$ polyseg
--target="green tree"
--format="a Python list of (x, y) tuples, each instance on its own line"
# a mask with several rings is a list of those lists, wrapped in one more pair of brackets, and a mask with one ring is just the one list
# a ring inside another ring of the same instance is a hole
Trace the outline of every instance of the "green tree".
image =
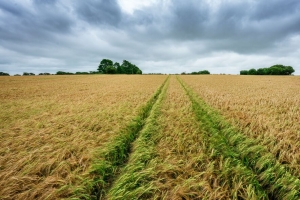
[(56, 75), (73, 75), (73, 73), (69, 72), (60, 71), (56, 72)]
[(135, 65), (124, 59), (121, 66), (118, 62), (112, 63), (114, 62), (108, 59), (103, 59), (100, 63), (98, 67), (98, 69), (99, 73), (103, 73), (103, 74), (107, 73), (112, 74), (142, 74), (142, 70), (141, 70)]
[(256, 75), (257, 73), (256, 69), (253, 68), (248, 71), (248, 75)]
[(116, 74), (117, 73), (117, 69), (113, 66), (107, 66), (105, 72), (107, 74)]
[(263, 68), (264, 74), (262, 75), (270, 75), (270, 72), (271, 74), (270, 68)]
[(294, 67), (289, 66), (286, 66), (286, 72), (285, 70), (286, 75), (290, 75), (296, 71), (292, 68)]
[(207, 70), (201, 70), (203, 71), (199, 71), (198, 74), (209, 74), (211, 73)]
[(136, 73), (137, 74), (142, 74), (142, 72), (139, 68)]
[(108, 59), (102, 59), (102, 60), (99, 65), (97, 70), (101, 73), (106, 73), (106, 68), (109, 66), (113, 66), (113, 61), (112, 61)]
[(50, 75), (50, 73), (39, 73), (39, 75)]
[(121, 66), (124, 70), (126, 74), (133, 74), (133, 68), (132, 64), (128, 61), (127, 60), (123, 60), (123, 62)]
[(273, 75), (290, 75), (294, 72), (296, 71), (290, 66), (286, 66), (279, 64), (275, 65), (274, 65), (270, 67), (270, 69)]
[(58, 71), (57, 73), (56, 71), (56, 75), (64, 75), (66, 73), (62, 71)]
[(248, 75), (248, 70), (241, 70), (240, 73), (240, 75)]
[(249, 71), (245, 70), (240, 71), (241, 76), (242, 75), (246, 75), (246, 71), (248, 75), (256, 75), (254, 74), (261, 75), (290, 75), (296, 71), (290, 66), (286, 66), (279, 64), (276, 65), (274, 65), (268, 68), (260, 68), (256, 71), (255, 69), (250, 69)]
[(117, 74), (125, 74), (125, 70), (117, 61), (116, 63), (115, 61), (114, 66), (117, 70)]
[(36, 74), (32, 73), (25, 72), (24, 71), (23, 76), (34, 76)]
[(281, 75), (282, 71), (283, 70), (279, 67), (277, 66), (273, 66), (269, 68), (271, 76), (272, 75)]
[(265, 71), (264, 68), (259, 68), (257, 71), (257, 75), (265, 75)]
[(26, 76), (31, 75), (27, 72), (23, 72), (23, 76)]

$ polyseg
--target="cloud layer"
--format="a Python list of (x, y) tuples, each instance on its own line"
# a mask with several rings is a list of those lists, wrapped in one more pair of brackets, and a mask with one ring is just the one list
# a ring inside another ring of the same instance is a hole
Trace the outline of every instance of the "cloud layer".
[[(104, 57), (120, 62), (125, 59), (137, 65), (146, 73), (152, 72), (175, 73), (197, 71), (206, 69), (214, 73), (230, 73), (237, 74), (242, 69), (268, 67), (274, 64), (292, 65), (295, 69), (296, 74), (300, 74), (300, 40), (300, 2), (296, 0), (275, 0), (271, 1), (245, 0), (205, 0), (201, 1), (191, 0), (187, 1), (173, 0), (153, 0), (143, 4), (134, 0), (128, 1), (127, 6), (122, 0), (93, 0), (77, 1), (67, 0), (63, 1), (55, 0), (14, 0), (0, 2), (0, 71), (12, 73), (33, 72), (55, 72), (61, 70), (73, 72), (80, 71), (92, 71), (97, 69), (97, 65)], [(131, 8), (130, 13), (127, 8)]]

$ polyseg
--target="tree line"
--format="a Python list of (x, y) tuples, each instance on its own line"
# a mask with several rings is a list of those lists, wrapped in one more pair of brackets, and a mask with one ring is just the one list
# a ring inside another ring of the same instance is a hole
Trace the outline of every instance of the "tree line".
[[(121, 65), (117, 62), (114, 63), (112, 60), (106, 59), (101, 59), (103, 60), (99, 63), (97, 71), (81, 72), (76, 72), (76, 73), (61, 71), (56, 72), (56, 74), (44, 73), (40, 73), (37, 75), (73, 75), (94, 74), (142, 74), (142, 71), (135, 65), (124, 59)], [(268, 68), (261, 68), (257, 69), (257, 70), (253, 68), (249, 70), (242, 70), (240, 71), (240, 75), (290, 75), (296, 71), (290, 66), (286, 66), (279, 64), (272, 66)], [(184, 72), (180, 73), (183, 75), (190, 75), (188, 74), (196, 75), (205, 74), (209, 74), (211, 73), (207, 70), (203, 70), (201, 71), (188, 73)], [(33, 73), (25, 72), (24, 71), (23, 76), (32, 76), (36, 75)], [(0, 76), (10, 76), (9, 73), (1, 72), (0, 71)], [(13, 76), (21, 76), (20, 74), (16, 74)], [(162, 74), (160, 73), (151, 73), (154, 74)]]
[(261, 68), (257, 69), (257, 70), (253, 68), (249, 70), (242, 70), (240, 71), (240, 75), (291, 75), (291, 74), (296, 71), (290, 66), (286, 66), (280, 64), (274, 65), (268, 68)]
[[(59, 71), (57, 72), (55, 73), (57, 74), (46, 73), (48, 72), (42, 73), (37, 74), (40, 75), (73, 75), (88, 74), (99, 74), (99, 72), (98, 71), (82, 72), (78, 72), (74, 73), (70, 72)], [(37, 75), (35, 73), (23, 72), (22, 76), (33, 76)], [(10, 76), (10, 74), (8, 73), (0, 72), (0, 76)], [(21, 74), (16, 74), (13, 76), (21, 76)]]
[[(36, 74), (35, 73), (23, 72), (23, 76), (35, 76)], [(10, 76), (10, 74), (8, 73), (0, 72), (0, 76)], [(52, 75), (49, 73), (40, 73), (37, 75)], [(22, 76), (20, 74), (16, 74), (13, 76)]]
[[(98, 66), (98, 67), (97, 71), (81, 72), (76, 72), (76, 73), (61, 71), (57, 71), (55, 75), (76, 75), (95, 74), (142, 74), (142, 70), (135, 65), (130, 62), (124, 59), (121, 65), (117, 62), (114, 63), (112, 60), (106, 59), (102, 59), (102, 60)], [(24, 71), (23, 76), (33, 76), (36, 74), (32, 73), (25, 72)], [(0, 72), (0, 76), (10, 76), (8, 73)], [(45, 73), (40, 73), (37, 75), (53, 75), (55, 74)], [(22, 76), (19, 74), (15, 74), (15, 76)]]
[(11, 76), (9, 74), (4, 72), (0, 72), (0, 76)]
[(93, 71), (85, 72), (77, 72), (75, 73), (62, 71), (58, 71), (57, 73), (56, 71), (56, 75), (80, 75), (95, 74), (101, 74), (97, 71)]
[(70, 75), (91, 74), (142, 74), (142, 72), (137, 66), (126, 60), (125, 59), (121, 65), (117, 62), (114, 63), (112, 60), (108, 59), (102, 59), (98, 66), (98, 67), (97, 71), (83, 72), (77, 72), (75, 73), (60, 71), (57, 72), (56, 75)]
[(184, 72), (181, 73), (181, 75), (198, 75), (209, 74), (211, 73), (207, 70), (203, 70), (201, 71), (188, 73)]
[(121, 65), (117, 62), (113, 63), (113, 61), (108, 59), (103, 59), (100, 63), (97, 70), (98, 70), (99, 73), (106, 74), (142, 74), (142, 71), (135, 65), (126, 60), (123, 60), (123, 62)]

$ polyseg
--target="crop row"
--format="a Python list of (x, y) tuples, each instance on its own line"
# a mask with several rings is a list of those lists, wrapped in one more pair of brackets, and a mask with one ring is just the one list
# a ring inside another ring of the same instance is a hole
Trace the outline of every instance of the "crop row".
[(104, 76), (78, 76), (70, 77), (66, 76), (14, 77), (6, 77), (0, 79), (0, 128), (0, 199), (58, 199), (71, 197), (80, 192), (89, 174), (93, 160), (98, 156), (97, 151), (106, 147), (138, 114), (140, 108), (144, 106), (163, 82), (167, 76)]
[[(86, 80), (76, 77), (80, 80), (66, 79), (72, 84), (66, 92), (57, 92), (59, 84), (51, 88), (51, 93), (42, 95), (45, 91), (38, 92), (42, 87), (30, 86), (36, 90), (30, 99), (23, 94), (16, 94), (10, 90), (15, 87), (7, 87), (1, 92), (7, 96), (1, 100), (3, 108), (7, 106), (6, 116), (1, 114), (2, 128), (1, 136), (7, 148), (0, 148), (0, 167), (4, 170), (0, 174), (0, 199), (58, 199), (62, 198), (81, 199), (300, 199), (300, 185), (299, 174), (291, 160), (286, 164), (274, 152), (266, 142), (272, 141), (276, 148), (278, 134), (269, 139), (261, 132), (254, 132), (252, 120), (248, 119), (249, 126), (243, 126), (243, 119), (232, 120), (224, 110), (216, 108), (208, 99), (212, 96), (206, 86), (195, 87), (195, 82), (206, 80), (206, 76), (196, 79), (191, 75), (191, 80), (184, 76), (176, 77), (172, 76), (159, 78), (146, 90), (137, 89), (131, 81), (138, 85), (150, 81), (146, 75), (142, 80), (137, 77), (104, 76), (101, 83), (96, 76), (90, 79), (97, 84), (93, 89), (105, 85), (106, 89), (96, 90), (102, 94), (89, 89)], [(21, 120), (15, 121), (10, 116), (13, 108), (8, 98), (24, 109), (32, 103), (32, 98), (37, 100), (37, 108), (29, 115), (25, 114), (15, 116)], [(54, 109), (55, 115), (50, 117), (45, 111), (44, 104)], [(91, 112), (98, 103), (102, 112)], [(36, 125), (33, 116), (45, 120)], [(54, 97), (59, 105), (50, 102), (53, 94), (60, 95)], [(281, 148), (280, 155), (292, 149)], [(9, 161), (16, 166), (9, 172)], [(37, 134), (32, 134), (40, 130), (45, 132), (38, 132), (40, 138), (37, 143)], [(80, 107), (68, 107), (70, 102)], [(218, 99), (224, 98), (224, 94), (213, 98)], [(90, 98), (79, 94), (91, 94)], [(116, 81), (109, 85), (107, 80)], [(23, 101), (16, 101), (18, 95)], [(24, 159), (16, 161), (23, 154)], [(17, 144), (11, 139), (18, 139)], [(37, 82), (42, 85), (49, 83)], [(9, 125), (15, 127), (9, 130)], [(229, 107), (234, 105), (227, 102)], [(123, 86), (116, 86), (121, 82)], [(298, 143), (294, 142), (292, 148)], [(120, 92), (120, 87), (125, 91)], [(48, 161), (43, 163), (43, 159)]]
[[(120, 132), (116, 137), (107, 144), (105, 148), (100, 148), (96, 150), (97, 154), (89, 172), (89, 178), (85, 179), (85, 183), (83, 188), (77, 188), (73, 197), (73, 199), (79, 198), (80, 199), (102, 199), (106, 194), (107, 190), (110, 186), (115, 177), (119, 172), (120, 168), (127, 162), (129, 155), (131, 151), (131, 145), (136, 139), (140, 135), (142, 135), (139, 138), (143, 137), (145, 130), (147, 130), (148, 120), (153, 119), (151, 114), (153, 109), (155, 110), (155, 105), (160, 101), (162, 94), (165, 90), (166, 79), (164, 83), (160, 87), (149, 101), (140, 110), (137, 116), (123, 129)], [(140, 134), (140, 133), (143, 128), (143, 132)]]
[(284, 199), (300, 199), (300, 180), (295, 176), (290, 173), (288, 168), (284, 167), (268, 150), (265, 146), (261, 145), (257, 140), (248, 138), (229, 123), (216, 111), (210, 107), (202, 100), (186, 85), (181, 81), (182, 85), (187, 92), (193, 104), (194, 111), (198, 119), (202, 124), (201, 128), (207, 132), (211, 145), (224, 156), (229, 158), (233, 158), (240, 162), (243, 165), (251, 170), (257, 177), (258, 182), (266, 192), (269, 198)]
[(210, 106), (219, 110), (222, 115), (248, 137), (257, 140), (266, 147), (271, 154), (282, 164), (289, 168), (294, 175), (300, 177), (300, 151), (299, 147), (300, 143), (300, 109), (299, 105), (300, 101), (300, 78), (296, 76), (291, 76), (287, 77), (281, 76), (255, 76), (251, 77), (235, 76), (204, 76), (201, 78), (194, 76), (187, 77), (181, 76), (182, 80), (188, 84), (194, 92)]
[(140, 136), (133, 144), (133, 149), (128, 161), (109, 189), (108, 195), (103, 198), (114, 199), (204, 199), (299, 199), (300, 183), (299, 179), (291, 173), (289, 169), (284, 166), (257, 140), (249, 138), (232, 125), (217, 111), (210, 107), (179, 78), (177, 83), (172, 76), (168, 91), (162, 92), (160, 97), (153, 109), (146, 124), (142, 130)]

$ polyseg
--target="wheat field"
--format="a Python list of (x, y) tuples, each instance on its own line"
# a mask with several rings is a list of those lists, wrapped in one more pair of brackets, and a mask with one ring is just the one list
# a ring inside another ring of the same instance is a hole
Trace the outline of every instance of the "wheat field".
[(184, 80), (198, 93), (200, 97), (210, 105), (218, 109), (230, 121), (242, 130), (246, 134), (250, 137), (258, 140), (269, 149), (269, 150), (279, 161), (293, 170), (295, 174), (299, 177), (300, 173), (300, 86), (300, 77), (272, 76), (256, 76), (252, 77), (238, 76), (206, 76), (200, 79), (195, 76), (191, 77), (183, 77)]
[(299, 136), (300, 132), (299, 103), (300, 78), (291, 76), (246, 76), (192, 75), (169, 76), (161, 75), (103, 75), (85, 76), (74, 76), (1, 77), (0, 100), (0, 137), (1, 141), (0, 154), (0, 199), (171, 199), (300, 199), (300, 170)]
[(0, 102), (0, 128), (1, 132), (0, 165), (0, 199), (54, 199), (68, 197), (75, 186), (81, 184), (83, 175), (88, 170), (96, 148), (101, 148), (112, 138), (137, 114), (138, 108), (144, 104), (158, 88), (166, 77), (160, 76), (73, 76), (40, 76), (38, 77), (1, 77)]

